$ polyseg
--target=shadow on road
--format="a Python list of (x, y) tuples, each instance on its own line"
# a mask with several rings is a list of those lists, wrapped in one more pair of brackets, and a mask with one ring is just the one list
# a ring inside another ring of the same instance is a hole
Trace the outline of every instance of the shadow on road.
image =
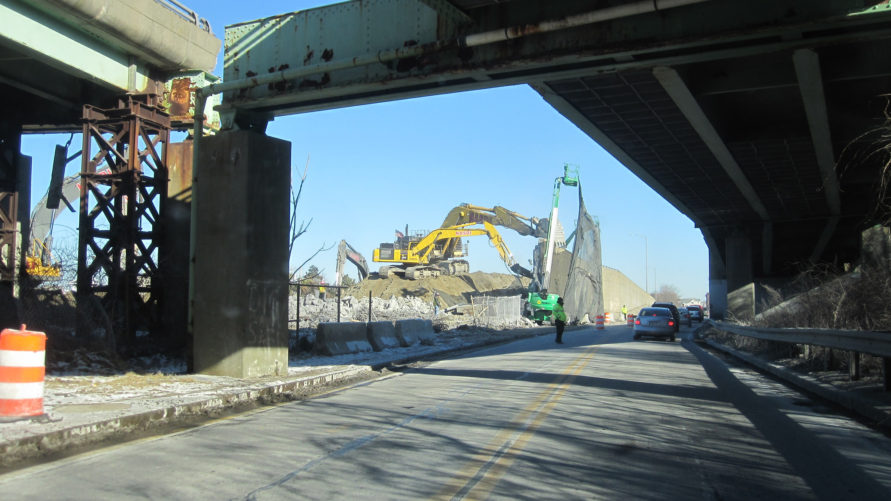
[(743, 414), (810, 487), (819, 499), (833, 500), (844, 499), (891, 499), (891, 492), (821, 438), (786, 415), (768, 400), (759, 396), (748, 386), (735, 377), (725, 364), (692, 342), (685, 341), (681, 344), (697, 358), (716, 387), (721, 396)]

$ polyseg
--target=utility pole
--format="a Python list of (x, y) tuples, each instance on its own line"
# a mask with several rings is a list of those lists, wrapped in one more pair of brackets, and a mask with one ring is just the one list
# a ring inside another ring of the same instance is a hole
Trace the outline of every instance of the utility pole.
[(650, 292), (648, 284), (648, 240), (646, 235), (634, 233), (633, 236), (637, 236), (643, 238), (645, 243), (645, 292), (649, 294)]

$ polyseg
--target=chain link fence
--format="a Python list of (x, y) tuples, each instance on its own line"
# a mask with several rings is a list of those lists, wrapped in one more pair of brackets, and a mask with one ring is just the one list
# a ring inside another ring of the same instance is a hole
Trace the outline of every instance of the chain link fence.
[(474, 325), (478, 326), (491, 327), (517, 326), (521, 324), (522, 300), (522, 296), (493, 297), (491, 296), (476, 296), (471, 298)]

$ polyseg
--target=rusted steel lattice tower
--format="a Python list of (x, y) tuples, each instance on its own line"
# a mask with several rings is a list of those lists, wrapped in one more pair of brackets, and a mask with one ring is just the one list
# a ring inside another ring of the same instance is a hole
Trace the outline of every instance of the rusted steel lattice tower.
[(20, 129), (6, 124), (0, 124), (0, 282), (6, 281), (13, 282), (19, 266), (17, 261), (16, 248), (18, 196), (17, 180), (18, 174), (18, 160), (20, 148)]
[(161, 217), (167, 200), (167, 148), (170, 130), (170, 117), (163, 112), (155, 95), (130, 95), (115, 109), (101, 109), (86, 105), (84, 109), (77, 289), (78, 293), (78, 331), (88, 336), (89, 325), (104, 325), (111, 322), (113, 339), (120, 348), (134, 347), (137, 331), (150, 331), (157, 327), (163, 288), (159, 266), (163, 254)]

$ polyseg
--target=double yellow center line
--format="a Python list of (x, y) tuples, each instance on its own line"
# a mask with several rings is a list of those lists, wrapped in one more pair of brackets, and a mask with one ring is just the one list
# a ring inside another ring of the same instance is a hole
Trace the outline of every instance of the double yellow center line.
[(509, 469), (540, 426), (572, 384), (576, 377), (594, 356), (597, 347), (592, 347), (573, 361), (561, 374), (557, 381), (549, 385), (485, 446), (478, 451), (442, 488), (432, 499), (439, 500), (471, 500), (486, 499), (498, 482)]

